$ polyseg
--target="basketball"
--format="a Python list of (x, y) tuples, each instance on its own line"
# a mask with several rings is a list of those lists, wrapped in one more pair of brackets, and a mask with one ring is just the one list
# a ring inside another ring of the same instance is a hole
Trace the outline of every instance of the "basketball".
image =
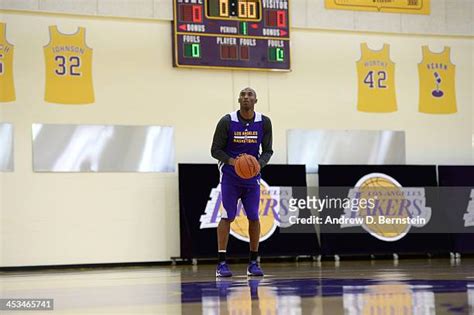
[[(386, 178), (380, 177), (374, 177), (368, 179), (360, 185), (361, 196), (365, 199), (374, 198), (369, 195), (377, 192), (377, 199), (379, 211), (384, 211), (382, 209), (390, 209), (391, 206), (395, 209), (399, 209), (405, 198), (399, 184)], [(359, 208), (359, 215), (364, 216), (373, 216), (377, 219), (372, 223), (365, 223), (364, 227), (376, 237), (387, 241), (396, 240), (409, 230), (410, 226), (409, 224), (382, 224), (378, 223), (378, 217), (383, 214), (373, 209), (363, 208)], [(383, 215), (393, 218), (404, 218), (408, 216), (407, 212), (393, 211), (393, 213)]]
[(238, 176), (244, 179), (249, 179), (257, 175), (260, 171), (260, 165), (254, 156), (246, 154), (243, 154), (236, 158), (235, 165), (234, 167), (236, 172)]

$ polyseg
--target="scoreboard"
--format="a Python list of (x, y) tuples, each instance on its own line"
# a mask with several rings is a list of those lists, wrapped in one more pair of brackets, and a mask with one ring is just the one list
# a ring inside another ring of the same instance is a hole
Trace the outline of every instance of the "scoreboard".
[(286, 71), (290, 70), (289, 0), (174, 0), (173, 44), (174, 48), (173, 57), (174, 67), (213, 68), (253, 70), (277, 70)]

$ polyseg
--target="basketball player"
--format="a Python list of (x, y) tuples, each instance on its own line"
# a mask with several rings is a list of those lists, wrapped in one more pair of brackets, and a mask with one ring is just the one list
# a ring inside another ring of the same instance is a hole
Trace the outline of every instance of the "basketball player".
[(240, 104), (240, 110), (227, 114), (218, 123), (214, 135), (211, 150), (212, 156), (217, 159), (221, 176), (220, 180), (223, 206), (224, 210), (217, 228), (218, 248), (218, 263), (216, 273), (217, 277), (231, 277), (232, 273), (226, 262), (226, 251), (231, 223), (235, 219), (238, 200), (240, 199), (244, 208), (249, 224), (250, 251), (247, 275), (254, 276), (263, 276), (263, 272), (257, 262), (260, 233), (259, 208), (260, 200), (260, 173), (251, 179), (243, 179), (238, 176), (234, 169), (236, 158), (241, 154), (253, 155), (259, 162), (261, 169), (267, 164), (273, 154), (272, 145), (272, 131), (271, 120), (260, 113), (254, 111), (254, 107), (257, 102), (256, 93), (252, 88), (245, 88), (240, 93), (238, 100)]

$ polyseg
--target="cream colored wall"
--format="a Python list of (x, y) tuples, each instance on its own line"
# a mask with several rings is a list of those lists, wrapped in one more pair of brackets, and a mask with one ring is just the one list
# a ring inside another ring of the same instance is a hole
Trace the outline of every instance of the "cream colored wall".
[[(405, 130), (407, 135), (407, 163), (471, 163), (472, 105), (472, 38), (430, 37), (300, 29), (292, 29), (292, 72), (286, 73), (176, 69), (171, 66), (171, 48), (170, 21), (100, 18), (32, 13), (4, 12), (0, 18), (7, 23), (7, 37), (15, 46), (15, 79), (18, 100), (12, 104), (1, 104), (1, 120), (15, 123), (15, 172), (0, 174), (1, 247), (0, 266), (43, 265), (145, 261), (164, 261), (179, 254), (178, 173), (162, 174), (108, 173), (90, 174), (32, 173), (31, 123), (155, 125), (175, 126), (176, 162), (213, 163), (209, 149), (215, 125), (222, 115), (236, 108), (236, 98), (241, 87), (252, 86), (257, 90), (259, 98), (257, 109), (271, 116), (274, 127), (274, 163), (286, 163), (286, 130), (292, 128), (359, 129), (382, 129)], [(79, 25), (87, 28), (87, 44), (93, 48), (93, 67), (96, 103), (88, 106), (73, 106), (49, 104), (43, 101), (44, 83), (44, 64), (42, 47), (49, 42), (48, 25), (57, 24), (62, 32), (73, 33)], [(390, 43), (392, 60), (396, 63), (396, 82), (399, 111), (392, 114), (369, 114), (356, 112), (357, 81), (355, 63), (360, 56), (360, 43), (365, 41), (373, 48), (378, 48), (385, 42)], [(457, 66), (458, 114), (437, 116), (417, 113), (418, 81), (417, 64), (421, 59), (421, 47), (427, 43), (436, 50), (447, 44), (452, 47), (452, 60)]]
[[(474, 15), (474, 6), (472, 0), (430, 0), (431, 8), (429, 15), (407, 14), (382, 14), (375, 12), (358, 12), (343, 10), (325, 10), (325, 0), (289, 0), (291, 24), (294, 27), (316, 29), (372, 31), (376, 30), (380, 32), (418, 34), (459, 35), (474, 35), (474, 29), (472, 23)], [(167, 20), (171, 21), (173, 17), (172, 0), (52, 0), (0, 0), (0, 9), (36, 11), (41, 12), (50, 12), (87, 15), (125, 17)]]

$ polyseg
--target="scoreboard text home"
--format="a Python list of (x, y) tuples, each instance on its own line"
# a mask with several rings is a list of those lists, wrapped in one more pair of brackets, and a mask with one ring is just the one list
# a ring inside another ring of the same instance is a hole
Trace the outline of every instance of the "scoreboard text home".
[(173, 57), (174, 65), (178, 67), (223, 68), (256, 70), (290, 70), (289, 6), (287, 0), (174, 0), (174, 17), (173, 34), (174, 50)]

